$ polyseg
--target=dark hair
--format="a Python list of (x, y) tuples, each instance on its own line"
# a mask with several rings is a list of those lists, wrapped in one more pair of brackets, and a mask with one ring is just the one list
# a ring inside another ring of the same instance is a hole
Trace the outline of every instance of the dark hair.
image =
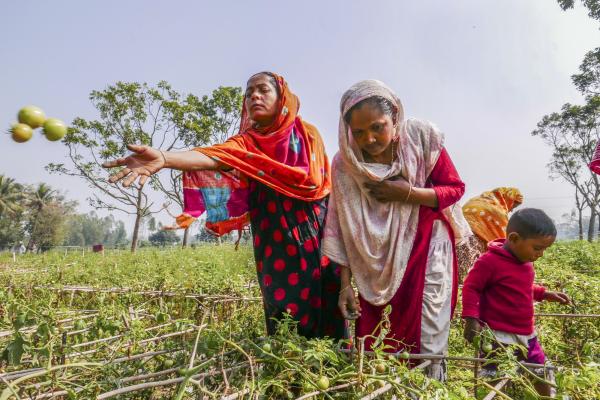
[(382, 114), (390, 116), (393, 120), (396, 108), (388, 99), (378, 96), (373, 96), (360, 101), (354, 105), (348, 110), (344, 116), (344, 120), (348, 125), (350, 122), (352, 113), (366, 105), (378, 109)]
[(523, 238), (553, 236), (557, 236), (557, 231), (553, 221), (545, 212), (539, 209), (531, 208), (524, 208), (513, 213), (508, 222), (507, 230), (507, 235), (513, 232), (518, 233)]
[(274, 74), (270, 72), (264, 71), (262, 72), (256, 73), (251, 76), (248, 80), (248, 81), (253, 78), (257, 76), (262, 75), (266, 76), (274, 87), (276, 91), (278, 96), (280, 96), (281, 95), (279, 86), (277, 82), (277, 80)]

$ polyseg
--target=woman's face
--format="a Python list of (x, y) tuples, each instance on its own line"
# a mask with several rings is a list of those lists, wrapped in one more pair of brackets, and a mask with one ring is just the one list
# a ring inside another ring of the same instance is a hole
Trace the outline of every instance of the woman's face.
[(394, 127), (394, 122), (390, 116), (385, 114), (376, 106), (366, 104), (361, 107), (352, 111), (349, 124), (354, 140), (362, 151), (372, 157), (382, 156), (392, 142), (395, 130)]
[(277, 90), (268, 76), (264, 74), (261, 74), (251, 77), (247, 84), (245, 95), (244, 105), (250, 118), (260, 126), (267, 126), (273, 123), (277, 112), (277, 107), (278, 97)]

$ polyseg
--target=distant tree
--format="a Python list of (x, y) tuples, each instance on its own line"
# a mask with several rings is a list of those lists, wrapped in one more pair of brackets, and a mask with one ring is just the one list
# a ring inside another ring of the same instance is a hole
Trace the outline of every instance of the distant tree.
[(162, 246), (171, 245), (175, 243), (180, 243), (180, 238), (174, 231), (170, 230), (160, 230), (149, 236), (149, 240), (152, 245), (157, 246)]
[[(600, 0), (579, 0), (588, 11), (588, 16), (592, 18), (600, 21)], [(560, 7), (564, 10), (573, 9), (576, 2), (575, 0), (557, 0)]]
[(596, 216), (600, 214), (600, 181), (597, 175), (589, 170), (588, 165), (592, 160), (596, 144), (600, 136), (600, 96), (588, 97), (586, 104), (582, 105), (565, 104), (560, 112), (550, 114), (543, 117), (532, 134), (542, 139), (552, 150), (552, 158), (548, 165), (551, 178), (561, 178), (573, 186), (577, 193), (576, 201), (581, 200), (590, 210), (591, 226), (588, 230), (588, 240), (592, 241), (595, 231), (593, 227)]
[(0, 217), (7, 215), (13, 214), (21, 210), (23, 205), (22, 203), (24, 198), (23, 189), (22, 185), (15, 182), (15, 180), (4, 175), (0, 174)]
[(25, 195), (23, 186), (15, 182), (15, 180), (4, 175), (0, 174), (0, 249), (7, 248), (24, 239), (25, 209)]
[(116, 247), (120, 248), (126, 246), (129, 242), (126, 231), (124, 222), (119, 220), (116, 223), (114, 227), (106, 241), (107, 245), (112, 247)]
[(39, 226), (50, 221), (46, 219), (53, 221), (59, 214), (52, 211), (48, 214), (44, 214), (45, 208), (52, 206), (56, 203), (60, 204), (65, 199), (54, 189), (44, 183), (40, 183), (34, 188), (28, 189), (27, 194), (28, 220), (26, 228), (29, 235), (29, 241), (26, 250), (31, 251), (34, 246), (40, 246), (42, 240), (39, 236), (44, 232), (43, 235), (48, 235), (48, 229), (53, 229), (53, 227)]
[(12, 213), (10, 216), (4, 216), (0, 217), (0, 250), (9, 248), (19, 242), (24, 240), (25, 234), (24, 230), (25, 220), (24, 213), (22, 212)]
[(41, 211), (36, 214), (37, 223), (31, 225), (31, 231), (29, 231), (30, 239), (30, 247), (32, 242), (40, 250), (45, 251), (51, 248), (62, 244), (67, 230), (65, 223), (69, 215), (73, 210), (72, 204), (56, 201), (54, 201), (44, 206)]
[[(238, 131), (243, 100), (242, 89), (238, 87), (220, 87), (212, 92), (210, 96), (205, 95), (201, 99), (190, 94), (186, 99), (186, 107), (193, 111), (188, 115), (189, 121), (185, 123), (195, 126), (196, 136), (173, 137), (169, 149), (187, 149), (191, 147), (198, 147), (223, 142)], [(166, 195), (170, 203), (175, 203), (182, 211), (184, 207), (182, 181), (182, 172), (172, 169), (152, 177), (152, 186)], [(182, 247), (186, 247), (189, 239), (189, 226), (184, 232)]]
[(577, 89), (586, 97), (600, 96), (600, 47), (598, 47), (586, 54), (582, 63), (579, 68), (580, 73), (572, 75), (572, 80)]
[(148, 228), (150, 232), (153, 232), (157, 230), (157, 222), (153, 215), (148, 221)]
[(67, 232), (65, 240), (65, 245), (76, 246), (88, 246), (96, 244), (103, 244), (109, 247), (115, 247), (128, 243), (126, 232), (122, 221), (117, 221), (112, 215), (100, 217), (93, 211), (87, 214), (80, 214), (71, 216), (67, 222)]
[[(588, 241), (594, 237), (596, 217), (600, 221), (598, 177), (586, 168), (592, 156), (594, 147), (598, 139), (600, 99), (600, 46), (586, 54), (579, 68), (579, 73), (572, 75), (572, 80), (575, 86), (586, 99), (586, 104), (579, 106), (565, 104), (560, 113), (555, 113), (544, 117), (533, 134), (542, 138), (553, 150), (553, 157), (549, 165), (551, 173), (555, 177), (559, 176), (574, 186), (578, 225), (578, 238), (583, 238), (583, 223), (582, 210), (590, 208), (590, 219), (587, 230)], [(590, 17), (600, 21), (600, 0), (580, 0), (579, 2), (586, 8)], [(574, 8), (576, 0), (557, 0), (560, 7), (565, 10)]]

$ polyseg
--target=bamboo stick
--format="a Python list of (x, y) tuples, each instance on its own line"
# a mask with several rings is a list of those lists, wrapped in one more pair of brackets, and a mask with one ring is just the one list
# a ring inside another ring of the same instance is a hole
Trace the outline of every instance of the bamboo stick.
[[(175, 385), (184, 381), (187, 377), (179, 377), (161, 381), (148, 382), (140, 384), (128, 386), (111, 391), (100, 394), (97, 398), (97, 400), (102, 400), (114, 397), (123, 394), (137, 391), (155, 387)], [(192, 376), (192, 379), (198, 380), (207, 377), (216, 375), (221, 373), (221, 370), (216, 370), (210, 372), (199, 374)], [(243, 365), (240, 365), (229, 368), (228, 371), (231, 371), (242, 368), (248, 363), (243, 363)]]
[(485, 396), (483, 400), (492, 400), (504, 387), (510, 380), (510, 378), (503, 378), (494, 386), (494, 390), (493, 390)]

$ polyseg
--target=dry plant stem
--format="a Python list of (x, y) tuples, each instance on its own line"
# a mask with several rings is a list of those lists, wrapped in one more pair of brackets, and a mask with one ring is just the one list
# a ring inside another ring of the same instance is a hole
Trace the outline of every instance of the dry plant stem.
[(159, 355), (178, 352), (184, 350), (181, 348), (177, 348), (179, 349), (175, 349), (156, 351), (138, 354), (131, 356), (127, 356), (111, 360), (105, 360), (103, 363), (104, 365), (109, 364), (113, 364), (122, 362), (127, 361), (132, 361), (143, 358), (151, 357)]
[(9, 384), (8, 388), (3, 391), (0, 395), (0, 400), (7, 400), (10, 396), (16, 386), (22, 382), (31, 379), (45, 375), (48, 373), (59, 370), (69, 368), (77, 368), (81, 367), (84, 368), (89, 367), (100, 366), (103, 364), (97, 363), (73, 363), (75, 364), (64, 365), (60, 365), (45, 369), (41, 371), (31, 373), (27, 375), (21, 377), (13, 381)]
[(483, 380), (479, 379), (478, 378), (479, 383), (480, 383), (495, 393), (501, 397), (506, 400), (513, 400), (513, 399), (504, 393), (497, 389), (493, 386)]
[(255, 378), (254, 363), (252, 357), (245, 352), (240, 346), (230, 340), (223, 338), (224, 342), (225, 342), (232, 346), (242, 353), (247, 359), (250, 367), (251, 376), (252, 384), (252, 388), (256, 387), (255, 386)]
[(204, 322), (207, 314), (207, 312), (205, 312), (202, 317), (200, 322), (200, 326), (196, 328), (197, 330), (197, 334), (195, 340), (194, 345), (190, 359), (189, 363), (188, 368), (192, 368), (193, 365), (195, 360), (197, 349), (198, 344), (201, 332), (207, 326)]
[(168, 291), (146, 290), (137, 291), (130, 288), (120, 288), (116, 287), (110, 288), (99, 288), (80, 286), (66, 286), (62, 287), (44, 286), (38, 286), (33, 286), (33, 289), (42, 290), (50, 290), (62, 292), (81, 292), (106, 293), (127, 294), (145, 296), (174, 297), (179, 297), (211, 301), (245, 301), (249, 302), (258, 301), (262, 301), (262, 297), (245, 297), (226, 295), (210, 295), (195, 293), (184, 293)]
[(485, 396), (483, 400), (492, 400), (502, 389), (510, 380), (510, 378), (504, 378), (501, 380), (495, 385), (494, 386), (494, 390), (489, 393)]
[(180, 368), (181, 367), (173, 367), (175, 368), (171, 368), (164, 370), (151, 373), (134, 376), (121, 379), (119, 382), (122, 384), (153, 378), (160, 376), (166, 375), (177, 372)]
[(7, 382), (4, 378), (0, 376), (0, 379), (7, 387), (8, 388), (4, 390), (10, 390), (9, 396), (11, 392), (16, 398), (16, 399), (20, 399), (20, 398), (16, 391), (14, 391), (14, 390), (9, 382)]
[[(371, 400), (376, 398), (381, 395), (386, 393), (393, 388), (393, 384), (395, 384), (407, 391), (413, 391), (413, 393), (418, 394), (411, 389), (405, 386), (400, 384), (401, 380), (397, 378), (391, 383), (387, 383), (381, 388), (376, 390), (368, 395), (361, 398), (361, 400)], [(431, 364), (431, 360), (426, 360), (420, 364), (415, 367), (415, 369), (423, 369)]]
[(360, 338), (359, 341), (359, 361), (358, 374), (358, 378), (359, 382), (363, 382), (362, 381), (364, 358), (365, 351), (364, 348), (364, 338)]
[(198, 381), (192, 378), (189, 378), (189, 382), (195, 385), (204, 393), (214, 398), (217, 395), (207, 389)]
[[(77, 317), (69, 318), (57, 321), (55, 322), (58, 324), (64, 324), (66, 323), (75, 321), (77, 319), (87, 319), (95, 317), (97, 313), (95, 314), (88, 314)], [(37, 325), (35, 326), (18, 329), (20, 333), (32, 333), (36, 331), (38, 327)], [(14, 330), (6, 330), (0, 332), (0, 338), (8, 336), (11, 336), (14, 332)]]
[(241, 391), (225, 396), (221, 397), (221, 400), (235, 400), (246, 394), (251, 390), (247, 388)]
[[(147, 339), (137, 342), (137, 345), (143, 345), (161, 340), (172, 337), (181, 336), (194, 331), (195, 330), (191, 328), (183, 331), (171, 333), (156, 337)], [(98, 352), (105, 350), (103, 349), (93, 349), (88, 351), (80, 352), (75, 352), (67, 354), (66, 358), (80, 357), (86, 355), (94, 354)], [(131, 343), (126, 343), (116, 347), (114, 350), (125, 348), (129, 348), (132, 346)]]
[[(101, 400), (110, 398), (118, 396), (122, 394), (133, 392), (150, 388), (164, 386), (174, 385), (180, 383), (184, 381), (185, 377), (176, 378), (160, 381), (143, 383), (135, 385), (125, 387), (121, 388), (108, 392), (103, 393), (98, 396), (96, 400)], [(204, 378), (204, 377), (213, 376), (220, 373), (220, 371), (212, 371), (214, 372), (205, 373), (192, 376), (192, 379), (196, 380)], [(247, 363), (244, 363), (237, 366), (229, 368), (229, 371), (231, 371), (245, 367)]]
[[(197, 333), (192, 351), (188, 365), (188, 367), (190, 370), (193, 366), (196, 356), (196, 352), (201, 332), (206, 325), (203, 324), (206, 315), (206, 311), (202, 318), (200, 325), (197, 329)], [(182, 383), (179, 389), (177, 394), (176, 399), (180, 399), (183, 395), (188, 382), (192, 380), (191, 377), (186, 377)], [(197, 385), (203, 392), (207, 392), (198, 381)], [(211, 391), (210, 393), (214, 395)], [(202, 363), (205, 364), (207, 363)], [(200, 367), (195, 367), (198, 368)]]
[[(92, 341), (76, 344), (71, 346), (71, 348), (78, 348), (96, 344), (100, 343), (107, 342), (121, 338), (125, 335), (121, 334), (117, 335), (106, 338), (99, 339)], [(143, 330), (144, 332), (148, 332), (159, 329), (169, 326), (173, 324), (174, 323), (170, 322), (168, 323), (151, 327)]]
[[(489, 361), (489, 359), (472, 357), (458, 356), (448, 356), (428, 354), (410, 354), (409, 359), (419, 360), (420, 359), (427, 360), (425, 359), (436, 360), (460, 361), (479, 362), (481, 363)], [(555, 366), (523, 362), (519, 362), (519, 365), (524, 367), (531, 368), (545, 368), (549, 370), (556, 369)], [(356, 350), (337, 349), (343, 353), (351, 353), (356, 352)], [(400, 357), (399, 353), (388, 353), (389, 356)], [(374, 352), (370, 351), (364, 351), (365, 354), (375, 354)]]
[[(325, 390), (320, 390), (311, 392), (301, 396), (301, 397), (296, 398), (295, 400), (306, 400), (316, 396), (322, 393), (326, 393), (335, 391), (343, 389), (357, 385), (360, 382), (356, 381), (352, 381), (354, 382), (350, 382), (332, 387)], [(225, 398), (222, 398), (222, 400), (225, 400)]]

